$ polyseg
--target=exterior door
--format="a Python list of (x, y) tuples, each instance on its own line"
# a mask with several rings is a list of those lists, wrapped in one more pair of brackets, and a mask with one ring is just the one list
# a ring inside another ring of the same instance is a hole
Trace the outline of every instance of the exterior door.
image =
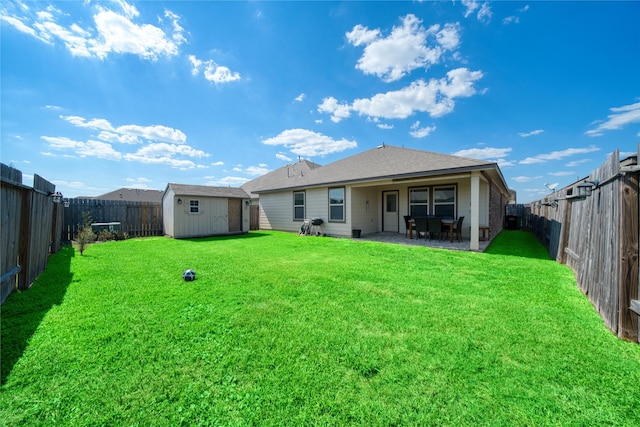
[(398, 201), (399, 197), (399, 191), (389, 191), (387, 192), (383, 192), (383, 231), (392, 232), (399, 232), (399, 205)]

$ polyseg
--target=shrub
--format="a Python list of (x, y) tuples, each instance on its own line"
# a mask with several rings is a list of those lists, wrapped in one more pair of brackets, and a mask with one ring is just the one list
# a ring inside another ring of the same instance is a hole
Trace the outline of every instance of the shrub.
[(85, 249), (88, 244), (95, 241), (96, 237), (92, 230), (90, 226), (82, 228), (78, 234), (76, 239), (80, 253), (82, 256)]

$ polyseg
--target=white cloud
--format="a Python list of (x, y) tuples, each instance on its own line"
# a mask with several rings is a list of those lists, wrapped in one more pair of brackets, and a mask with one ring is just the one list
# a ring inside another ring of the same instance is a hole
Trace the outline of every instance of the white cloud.
[(213, 166), (223, 166), (224, 164), (224, 162), (220, 161), (218, 161), (211, 164)]
[(321, 113), (326, 113), (331, 114), (331, 120), (336, 123), (337, 123), (346, 118), (350, 117), (351, 113), (350, 114), (351, 107), (347, 104), (339, 104), (336, 98), (328, 97), (324, 98), (322, 104), (318, 105), (317, 111)]
[(598, 151), (601, 149), (597, 147), (592, 145), (584, 148), (571, 148), (564, 150), (558, 151), (554, 151), (550, 153), (537, 155), (538, 156), (528, 157), (518, 163), (522, 164), (533, 164), (542, 163), (553, 160), (560, 160), (564, 158), (579, 154), (583, 154)]
[(203, 69), (203, 77), (207, 80), (217, 84), (222, 83), (226, 83), (236, 81), (241, 79), (239, 72), (233, 72), (226, 66), (219, 65), (213, 60), (204, 61), (198, 58), (194, 55), (189, 55), (188, 59), (192, 67), (191, 72), (194, 77), (200, 74), (201, 69)]
[(640, 122), (640, 103), (626, 105), (626, 106), (610, 108), (610, 112), (614, 113), (609, 115), (607, 120), (601, 123), (594, 129), (586, 131), (585, 134), (589, 136), (603, 136), (604, 131), (620, 129), (628, 124)]
[(421, 122), (417, 121), (411, 126), (411, 130), (409, 133), (412, 137), (417, 138), (423, 138), (427, 136), (436, 129), (436, 126), (434, 126), (420, 127), (420, 123)]
[(1, 18), (18, 30), (52, 45), (57, 41), (62, 42), (72, 55), (83, 57), (96, 57), (104, 60), (109, 54), (133, 54), (149, 60), (155, 60), (163, 56), (176, 56), (179, 52), (179, 46), (186, 41), (183, 28), (178, 23), (180, 17), (172, 12), (165, 10), (165, 17), (170, 19), (170, 27), (166, 30), (151, 24), (133, 22), (140, 14), (135, 7), (122, 0), (115, 2), (123, 10), (119, 12), (104, 7), (104, 2), (94, 6), (93, 19), (95, 26), (83, 28), (80, 24), (73, 22), (65, 22), (69, 15), (52, 7), (42, 10), (32, 11), (26, 7), (22, 9), (22, 16), (5, 15)]
[(480, 6), (477, 0), (462, 0), (462, 5), (466, 8), (464, 16), (466, 18), (473, 14)]
[(198, 75), (200, 71), (200, 67), (202, 66), (203, 61), (198, 59), (195, 55), (188, 55), (188, 59), (192, 66), (191, 74), (195, 76)]
[(291, 162), (292, 160), (291, 158), (287, 156), (283, 153), (278, 153), (274, 156), (278, 159), (287, 162)]
[[(115, 127), (106, 119), (94, 119), (88, 120), (79, 116), (60, 116), (60, 118), (77, 127), (100, 131), (98, 136), (102, 141), (89, 140), (85, 142), (73, 140), (66, 137), (51, 137), (45, 136), (41, 138), (49, 143), (49, 147), (53, 150), (69, 152), (76, 156), (106, 158), (104, 159), (134, 161), (151, 164), (166, 165), (177, 168), (188, 169), (198, 167), (205, 167), (183, 158), (206, 158), (209, 154), (185, 144), (187, 136), (179, 130), (160, 125), (145, 126), (135, 125), (127, 125)], [(143, 144), (136, 152), (122, 153), (112, 148), (111, 142), (116, 142), (132, 144)]]
[(365, 45), (364, 51), (357, 63), (356, 68), (361, 70), (365, 74), (374, 74), (386, 82), (396, 81), (416, 68), (428, 68), (432, 65), (438, 63), (445, 52), (455, 50), (459, 45), (459, 24), (447, 24), (442, 28), (438, 25), (434, 25), (427, 29), (422, 26), (422, 20), (411, 14), (401, 18), (402, 26), (395, 26), (388, 37), (381, 37), (381, 30), (371, 30), (361, 25), (356, 25), (352, 31), (346, 33), (347, 41), (354, 46)]
[(525, 138), (543, 133), (545, 131), (543, 130), (540, 129), (529, 132), (523, 133), (518, 133), (519, 136)]
[(493, 14), (493, 13), (490, 8), (489, 3), (490, 2), (484, 2), (478, 12), (477, 17), (478, 21), (485, 23), (489, 22)]
[(77, 127), (100, 130), (98, 137), (103, 140), (111, 142), (118, 142), (130, 144), (140, 143), (140, 138), (152, 141), (161, 141), (170, 142), (176, 144), (184, 144), (186, 141), (186, 135), (180, 130), (161, 125), (142, 126), (138, 125), (125, 125), (115, 128), (108, 120), (96, 118), (89, 120), (79, 116), (65, 116), (61, 115), (60, 118)]
[(119, 160), (122, 158), (122, 154), (114, 149), (110, 144), (98, 141), (89, 140), (85, 142), (73, 140), (66, 137), (56, 137), (42, 136), (41, 138), (48, 143), (50, 148), (54, 150), (71, 151), (76, 155), (82, 157), (95, 157), (110, 160)]
[(513, 16), (509, 16), (504, 18), (503, 18), (502, 22), (504, 25), (515, 24), (519, 23), (520, 21), (519, 17)]
[(293, 99), (298, 102), (302, 102), (304, 100), (305, 96), (305, 95), (306, 94), (302, 93), (300, 94), (295, 98)]
[(438, 80), (432, 79), (428, 82), (421, 80), (414, 81), (408, 86), (399, 90), (378, 94), (368, 99), (356, 99), (350, 108), (362, 115), (390, 119), (404, 119), (417, 112), (426, 112), (432, 117), (439, 117), (451, 113), (455, 106), (454, 99), (460, 97), (469, 97), (477, 93), (474, 83), (484, 75), (479, 71), (471, 71), (465, 68), (458, 68), (448, 72), (446, 77)]
[(261, 176), (271, 171), (268, 168), (261, 165), (257, 166), (250, 166), (245, 169), (245, 173), (252, 176)]
[(240, 80), (240, 74), (237, 72), (232, 72), (228, 67), (224, 66), (217, 65), (214, 61), (206, 61), (206, 65), (204, 71), (204, 76), (206, 80), (216, 83), (225, 83)]
[(197, 158), (207, 157), (210, 155), (201, 150), (197, 150), (187, 145), (181, 144), (155, 143), (151, 143), (137, 150), (136, 155), (152, 158), (172, 157), (176, 155)]
[(476, 0), (462, 0), (462, 4), (465, 8), (464, 18), (467, 18), (472, 15), (477, 11), (478, 11), (476, 16), (478, 20), (485, 23), (489, 21), (492, 15), (492, 12), (489, 5), (489, 2), (480, 2)]
[(318, 155), (322, 156), (358, 147), (356, 141), (351, 141), (344, 139), (336, 140), (328, 136), (308, 130), (302, 129), (290, 129), (282, 132), (277, 136), (263, 140), (262, 143), (268, 145), (283, 146), (287, 148), (294, 154), (309, 157)]
[(482, 160), (495, 159), (501, 159), (507, 157), (512, 150), (512, 148), (499, 148), (487, 147), (485, 148), (475, 148), (457, 151), (452, 155), (458, 156), (465, 157)]
[(212, 180), (205, 183), (205, 185), (214, 186), (228, 186), (237, 187), (242, 185), (250, 180), (249, 178), (241, 177), (228, 176), (218, 180)]
[(522, 176), (516, 176), (518, 177), (510, 178), (514, 181), (520, 183), (530, 182), (530, 181), (541, 178), (541, 176), (534, 177)]
[(556, 172), (549, 172), (548, 175), (555, 176), (570, 176), (575, 174), (575, 172), (569, 171), (560, 171)]
[(379, 128), (385, 130), (389, 130), (394, 128), (394, 126), (389, 124), (384, 123), (380, 123), (376, 125)]
[(569, 162), (564, 166), (568, 167), (576, 167), (584, 163), (590, 162), (592, 160), (588, 159), (580, 159), (582, 160), (577, 160)]

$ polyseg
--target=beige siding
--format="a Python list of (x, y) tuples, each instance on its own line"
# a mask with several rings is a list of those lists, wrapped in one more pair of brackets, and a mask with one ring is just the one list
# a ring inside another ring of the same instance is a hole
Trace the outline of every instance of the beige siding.
[[(362, 229), (362, 235), (379, 232), (382, 228), (381, 221), (382, 214), (381, 201), (381, 191), (376, 187), (361, 188), (353, 189), (352, 194), (351, 217), (354, 228)], [(400, 210), (402, 210), (402, 193), (400, 193)], [(400, 217), (402, 218), (402, 212)]]
[(173, 237), (175, 236), (174, 222), (175, 200), (175, 195), (172, 189), (169, 187), (163, 197), (163, 203), (162, 207), (163, 211), (163, 218), (164, 234)]
[[(206, 236), (226, 233), (229, 231), (228, 224), (228, 200), (225, 198), (210, 198), (198, 196), (183, 196), (181, 205), (176, 204), (174, 225), (175, 229), (174, 237), (180, 238)], [(190, 213), (190, 200), (197, 200), (199, 203), (199, 213)]]
[[(382, 231), (382, 192), (387, 191), (399, 191), (399, 233), (405, 234), (403, 216), (409, 213), (409, 189), (423, 186), (432, 187), (437, 186), (456, 185), (457, 216), (465, 216), (463, 227), (463, 236), (469, 239), (470, 231), (471, 186), (469, 177), (456, 176), (449, 179), (431, 179), (423, 182), (399, 183), (359, 187), (345, 186), (345, 222), (328, 222), (328, 187), (306, 189), (305, 208), (306, 218), (310, 219), (318, 217), (324, 220), (322, 232), (331, 236), (351, 236), (353, 227), (362, 230), (363, 235)], [(299, 232), (302, 221), (293, 221), (293, 190), (277, 193), (260, 194), (260, 228), (295, 232)], [(480, 225), (489, 224), (489, 185), (486, 181), (480, 180)], [(430, 198), (430, 209), (433, 209), (432, 192)]]

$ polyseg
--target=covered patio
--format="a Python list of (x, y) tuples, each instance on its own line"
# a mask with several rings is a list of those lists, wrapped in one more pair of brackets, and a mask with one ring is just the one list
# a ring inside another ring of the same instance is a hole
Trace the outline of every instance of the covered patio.
[[(470, 243), (468, 239), (463, 239), (463, 242), (458, 242), (455, 238), (452, 243), (448, 238), (442, 239), (426, 239), (423, 237), (417, 239), (414, 235), (412, 240), (402, 234), (391, 232), (382, 232), (378, 233), (372, 233), (365, 235), (360, 238), (356, 238), (353, 240), (372, 241), (386, 243), (436, 248), (443, 249), (466, 251), (470, 251)], [(478, 251), (484, 252), (491, 242), (488, 240), (480, 240)]]

